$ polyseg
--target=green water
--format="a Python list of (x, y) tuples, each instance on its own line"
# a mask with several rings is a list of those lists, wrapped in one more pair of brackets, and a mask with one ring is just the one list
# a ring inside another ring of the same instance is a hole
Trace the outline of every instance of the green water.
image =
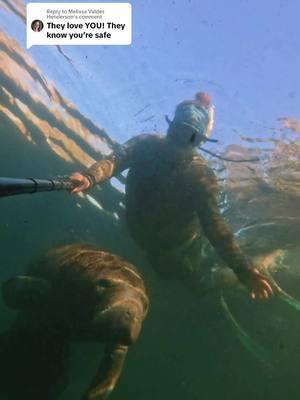
[[(238, 399), (242, 396), (246, 399), (297, 399), (300, 393), (298, 387), (300, 315), (278, 298), (272, 299), (268, 302), (254, 303), (248, 300), (246, 294), (226, 297), (231, 310), (243, 328), (265, 349), (268, 366), (243, 346), (231, 324), (226, 319), (218, 295), (198, 302), (177, 283), (160, 281), (152, 272), (143, 255), (130, 239), (122, 223), (116, 223), (88, 203), (67, 193), (57, 193), (27, 195), (1, 199), (2, 218), (0, 231), (2, 263), (1, 280), (24, 272), (27, 263), (53, 246), (77, 241), (90, 242), (117, 253), (138, 265), (144, 274), (150, 290), (151, 307), (139, 341), (130, 350), (123, 375), (111, 399), (125, 398), (154, 399), (168, 398), (177, 399)], [(2, 123), (3, 135), (1, 141), (1, 167), (4, 176), (37, 176), (46, 176), (58, 174), (62, 171), (69, 173), (77, 167), (67, 165), (55, 155), (25, 143), (12, 127)], [(79, 399), (100, 359), (102, 348), (88, 343), (84, 344), (73, 344), (70, 365), (70, 384), (60, 399)], [(1, 322), (3, 330), (9, 326), (14, 314), (1, 303)], [(300, 281), (294, 278), (286, 283), (290, 292), (297, 296)], [(83, 204), (80, 209), (76, 203)], [(18, 163), (14, 162), (18, 154)]]

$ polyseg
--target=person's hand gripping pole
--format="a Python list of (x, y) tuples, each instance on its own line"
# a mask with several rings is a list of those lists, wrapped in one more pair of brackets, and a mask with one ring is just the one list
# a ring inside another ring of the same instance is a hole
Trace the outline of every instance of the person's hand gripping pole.
[(92, 187), (92, 183), (90, 179), (86, 176), (82, 174), (79, 172), (74, 172), (69, 178), (76, 186), (72, 191), (71, 193), (78, 193), (86, 190)]

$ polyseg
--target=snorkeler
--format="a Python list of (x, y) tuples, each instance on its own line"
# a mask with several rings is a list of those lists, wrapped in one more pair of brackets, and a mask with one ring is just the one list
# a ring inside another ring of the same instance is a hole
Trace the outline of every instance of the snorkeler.
[(267, 299), (273, 292), (269, 280), (256, 269), (251, 260), (244, 255), (220, 212), (217, 201), (218, 187), (216, 177), (204, 158), (195, 151), (199, 145), (207, 140), (211, 132), (213, 123), (213, 107), (208, 93), (196, 93), (195, 99), (182, 102), (177, 106), (173, 121), (169, 121), (169, 127), (166, 135), (146, 134), (137, 136), (129, 140), (117, 151), (92, 165), (87, 171), (74, 173), (70, 178), (77, 186), (72, 192), (78, 193), (105, 181), (129, 168), (126, 184), (126, 193), (125, 200), (127, 221), (130, 233), (134, 239), (146, 253), (154, 269), (164, 278), (177, 278), (195, 293), (203, 294), (203, 241), (206, 237), (224, 263), (233, 270), (240, 282), (247, 287), (252, 298)]

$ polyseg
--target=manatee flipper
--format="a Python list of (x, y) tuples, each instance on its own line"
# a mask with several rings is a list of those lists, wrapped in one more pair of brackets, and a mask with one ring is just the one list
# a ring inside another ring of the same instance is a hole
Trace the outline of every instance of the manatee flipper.
[(125, 359), (128, 351), (128, 346), (119, 345), (112, 347), (107, 345), (105, 352), (105, 356), (100, 365), (97, 371), (96, 375), (93, 379), (91, 384), (87, 392), (83, 398), (83, 400), (103, 400), (107, 398), (113, 390), (119, 378), (123, 368)]
[(17, 276), (6, 281), (2, 283), (1, 288), (3, 300), (8, 307), (16, 309), (27, 309), (39, 304), (42, 299), (49, 293), (50, 289), (50, 284), (47, 280), (40, 278), (28, 276)]

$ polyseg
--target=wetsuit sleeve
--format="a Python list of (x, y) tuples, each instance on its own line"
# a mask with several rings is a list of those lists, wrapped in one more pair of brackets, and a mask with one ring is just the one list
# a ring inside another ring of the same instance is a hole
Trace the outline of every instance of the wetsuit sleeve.
[(204, 232), (208, 239), (219, 255), (223, 260), (232, 270), (240, 276), (250, 268), (254, 268), (251, 260), (243, 254), (239, 246), (221, 213), (217, 201), (219, 189), (215, 175), (205, 162), (200, 160), (195, 162), (192, 168), (193, 181), (196, 192), (195, 198), (197, 211)]
[(83, 173), (90, 181), (92, 185), (103, 182), (120, 173), (131, 166), (131, 164), (134, 160), (138, 152), (145, 135), (141, 135), (133, 138), (128, 141), (124, 144), (116, 151), (111, 154), (105, 158), (95, 163), (90, 167)]

